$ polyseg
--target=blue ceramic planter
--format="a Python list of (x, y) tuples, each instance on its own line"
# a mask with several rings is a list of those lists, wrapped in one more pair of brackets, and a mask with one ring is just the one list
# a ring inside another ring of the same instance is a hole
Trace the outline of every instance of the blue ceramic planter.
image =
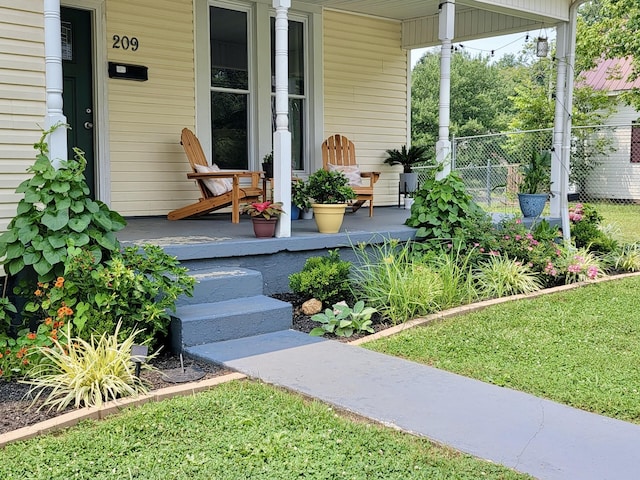
[(518, 198), (521, 211), (524, 217), (536, 217), (540, 216), (544, 209), (546, 202), (548, 198), (548, 194), (523, 194), (519, 193)]
[(297, 206), (292, 204), (291, 207), (291, 220), (298, 220), (300, 217), (300, 208)]

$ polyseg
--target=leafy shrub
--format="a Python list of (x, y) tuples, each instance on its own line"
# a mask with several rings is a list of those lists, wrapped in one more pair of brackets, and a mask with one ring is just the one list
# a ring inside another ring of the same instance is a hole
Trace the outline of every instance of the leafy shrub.
[[(66, 345), (53, 341), (56, 348), (40, 347), (41, 352), (48, 360), (33, 369), (33, 378), (25, 382), (33, 386), (29, 393), (35, 393), (34, 404), (43, 394), (47, 396), (40, 408), (48, 407), (52, 409), (62, 410), (73, 402), (76, 408), (83, 406), (100, 406), (103, 402), (122, 397), (135, 395), (147, 392), (147, 388), (135, 374), (135, 367), (131, 359), (131, 350), (139, 330), (135, 330), (122, 342), (118, 341), (120, 324), (117, 324), (113, 334), (104, 333), (97, 339), (92, 335), (89, 342), (79, 338), (72, 338)], [(144, 362), (143, 367), (152, 368)]]
[(120, 330), (122, 336), (127, 336), (137, 329), (145, 329), (140, 335), (153, 347), (157, 347), (168, 333), (170, 318), (169, 311), (174, 311), (177, 298), (182, 294), (192, 295), (195, 280), (187, 274), (187, 269), (179, 266), (177, 258), (167, 255), (159, 246), (145, 245), (141, 250), (137, 247), (127, 247), (121, 252), (114, 252), (109, 260), (97, 264), (91, 253), (83, 250), (76, 250), (67, 262), (66, 275), (56, 280), (59, 287), (51, 289), (47, 297), (36, 297), (26, 305), (26, 310), (36, 322), (41, 322), (44, 318), (57, 316), (62, 306), (72, 310), (74, 333), (87, 341), (93, 334), (112, 333), (118, 322), (122, 322)]
[(441, 180), (427, 179), (415, 195), (415, 201), (411, 211), (411, 216), (406, 220), (407, 225), (418, 229), (415, 239), (440, 242), (445, 241), (453, 243), (456, 248), (462, 243), (474, 238), (474, 232), (479, 231), (472, 227), (479, 222), (488, 222), (488, 217), (466, 191), (463, 181), (457, 174), (453, 173)]
[(338, 336), (349, 337), (355, 333), (366, 332), (373, 333), (371, 317), (377, 310), (371, 307), (365, 307), (364, 301), (357, 301), (352, 310), (345, 302), (334, 304), (332, 309), (328, 307), (324, 313), (319, 313), (312, 316), (312, 320), (322, 323), (322, 326), (311, 329), (310, 336), (321, 336), (327, 333), (333, 333)]
[(577, 204), (570, 209), (570, 219), (571, 223), (570, 228), (572, 241), (577, 248), (586, 248), (592, 251), (604, 253), (615, 251), (618, 245), (614, 239), (603, 231), (600, 225), (603, 218), (594, 207), (588, 204)]
[(324, 303), (337, 302), (351, 297), (350, 281), (349, 278), (351, 263), (340, 259), (338, 249), (327, 252), (329, 256), (321, 257), (311, 257), (307, 259), (301, 272), (292, 273), (289, 277), (289, 282), (291, 290), (308, 298), (315, 298)]
[(81, 247), (90, 251), (98, 259), (107, 258), (120, 247), (114, 233), (126, 225), (125, 219), (99, 201), (90, 199), (89, 190), (84, 175), (86, 160), (82, 151), (75, 149), (76, 158), (62, 162), (56, 170), (47, 156), (47, 146), (45, 139), (57, 126), (45, 131), (35, 147), (39, 152), (35, 162), (27, 171), (33, 175), (17, 187), (16, 193), (25, 195), (18, 204), (16, 216), (10, 221), (7, 231), (0, 235), (0, 256), (7, 272), (11, 275), (16, 275), (26, 267), (33, 270), (40, 281), (52, 281), (55, 277), (63, 275), (65, 261), (68, 257), (68, 248)]
[(474, 272), (474, 277), (477, 284), (477, 289), (481, 297), (486, 298), (497, 298), (522, 293), (531, 293), (542, 288), (542, 285), (537, 275), (526, 265), (519, 261), (510, 259), (502, 256), (490, 256), (484, 263), (480, 264)]
[(356, 198), (355, 191), (349, 186), (347, 177), (341, 171), (329, 171), (321, 169), (309, 176), (306, 187), (306, 194), (314, 200), (314, 203), (325, 204), (338, 204), (345, 203), (350, 200)]
[(390, 319), (395, 323), (400, 323), (420, 315), (432, 312), (438, 308), (437, 302), (442, 292), (442, 282), (438, 273), (425, 262), (415, 261), (412, 255), (412, 247), (410, 243), (400, 244), (397, 239), (387, 240), (370, 254), (366, 251), (364, 246), (356, 247), (355, 251), (359, 261), (354, 267), (354, 289), (358, 298), (364, 299), (368, 304), (375, 308), (384, 316)]

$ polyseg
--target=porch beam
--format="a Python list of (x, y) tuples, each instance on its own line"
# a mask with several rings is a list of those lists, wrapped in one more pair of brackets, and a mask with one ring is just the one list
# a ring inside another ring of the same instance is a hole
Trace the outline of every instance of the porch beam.
[(439, 137), (436, 143), (436, 161), (441, 167), (435, 177), (441, 179), (449, 175), (451, 168), (451, 142), (449, 137), (450, 113), (451, 68), (452, 46), (452, 41), (454, 37), (455, 5), (455, 0), (447, 0), (440, 5), (439, 20), (439, 38), (442, 42), (440, 64), (440, 85), (439, 108)]
[(291, 0), (273, 0), (273, 6), (276, 12), (275, 21), (275, 92), (276, 128), (273, 141), (274, 149), (274, 201), (284, 203), (285, 213), (281, 215), (276, 231), (276, 237), (291, 237), (291, 177), (292, 173), (291, 160), (291, 135), (288, 126), (288, 10), (291, 5)]
[[(66, 125), (67, 121), (63, 111), (63, 81), (61, 35), (60, 0), (44, 0), (45, 70), (46, 105), (45, 129), (48, 129), (58, 124)], [(54, 167), (58, 168), (61, 160), (66, 159), (67, 155), (67, 134), (66, 127), (56, 128), (48, 137), (49, 156)]]

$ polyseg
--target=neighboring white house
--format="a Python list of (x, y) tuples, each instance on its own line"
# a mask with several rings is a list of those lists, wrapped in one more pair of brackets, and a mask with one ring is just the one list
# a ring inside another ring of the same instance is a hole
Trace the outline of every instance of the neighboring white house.
[(583, 74), (583, 83), (595, 89), (606, 91), (617, 111), (605, 121), (611, 128), (600, 130), (600, 135), (605, 135), (612, 140), (613, 151), (602, 158), (598, 160), (598, 164), (590, 175), (587, 185), (587, 192), (591, 197), (618, 200), (640, 201), (640, 112), (618, 100), (620, 94), (635, 88), (640, 88), (640, 78), (629, 82), (628, 77), (632, 70), (631, 59), (610, 59), (600, 62), (596, 68)]
[[(425, 0), (135, 0), (0, 0), (0, 231), (6, 228), (20, 197), (13, 192), (35, 157), (32, 147), (47, 120), (61, 114), (60, 102), (70, 128), (67, 144), (87, 150), (90, 182), (96, 196), (125, 216), (163, 215), (198, 198), (197, 188), (185, 177), (188, 165), (178, 141), (182, 127), (194, 128), (208, 153), (224, 167), (259, 169), (261, 158), (272, 149), (274, 121), (274, 17), (277, 9), (288, 14), (288, 98), (294, 174), (303, 176), (321, 168), (320, 144), (327, 136), (340, 132), (355, 141), (361, 169), (383, 171), (376, 188), (376, 203), (382, 205), (397, 202), (398, 169), (384, 165), (385, 150), (398, 147), (410, 141), (410, 48), (440, 45), (443, 31), (460, 41), (569, 24), (572, 0)], [(450, 8), (454, 15), (443, 26), (440, 10)], [(58, 74), (61, 56), (62, 74)]]

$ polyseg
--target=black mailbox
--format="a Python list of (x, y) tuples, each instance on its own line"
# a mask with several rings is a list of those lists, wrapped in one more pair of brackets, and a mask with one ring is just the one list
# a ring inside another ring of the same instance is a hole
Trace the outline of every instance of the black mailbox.
[(136, 81), (148, 81), (148, 67), (140, 65), (136, 65), (112, 62), (109, 62), (108, 69), (109, 77)]

